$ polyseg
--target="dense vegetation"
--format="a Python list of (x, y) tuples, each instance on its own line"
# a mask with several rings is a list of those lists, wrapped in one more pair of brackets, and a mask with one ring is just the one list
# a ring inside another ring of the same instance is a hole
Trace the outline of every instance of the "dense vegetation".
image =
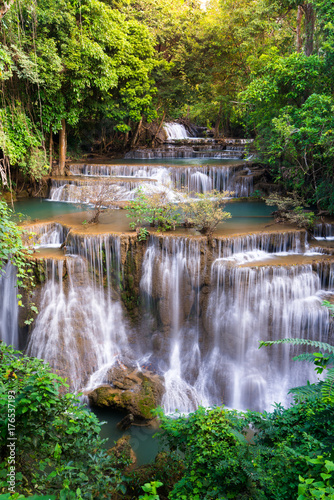
[[(127, 465), (126, 459), (107, 453), (99, 436), (100, 426), (96, 416), (78, 405), (79, 401), (74, 395), (64, 393), (68, 387), (62, 379), (51, 372), (49, 366), (40, 360), (20, 355), (10, 347), (0, 344), (0, 440), (0, 493), (8, 492), (8, 474), (14, 467), (15, 486), (14, 491), (25, 495), (40, 494), (47, 494), (64, 500), (115, 497), (117, 491), (125, 491), (121, 469)], [(13, 445), (13, 453), (8, 453), (8, 445)]]
[(333, 4), (326, 0), (314, 0), (310, 2), (279, 0), (207, 1), (205, 10), (198, 0), (136, 0), (123, 1), (84, 0), (78, 3), (67, 0), (44, 0), (37, 3), (30, 0), (5, 3), (1, 13), (0, 77), (2, 89), (0, 139), (2, 183), (10, 185), (26, 179), (38, 191), (43, 175), (49, 171), (55, 156), (59, 159), (60, 172), (64, 172), (67, 144), (71, 155), (92, 151), (105, 154), (111, 151), (121, 151), (137, 143), (142, 128), (150, 130), (150, 121), (155, 120), (156, 125), (151, 130), (151, 145), (161, 127), (164, 119), (182, 119), (213, 128), (215, 134), (255, 137), (260, 161), (267, 165), (274, 179), (290, 191), (294, 189), (320, 210), (334, 212), (333, 183), (333, 84)]
[[(0, 343), (0, 432), (1, 438), (0, 493), (8, 490), (8, 472), (14, 467), (16, 478), (15, 491), (25, 495), (46, 494), (61, 500), (105, 498), (138, 498), (140, 491), (138, 480), (145, 482), (145, 495), (140, 497), (148, 500), (159, 499), (155, 489), (165, 483), (168, 488), (162, 497), (179, 500), (235, 499), (274, 500), (334, 499), (334, 469), (333, 452), (334, 438), (333, 415), (334, 347), (320, 342), (285, 338), (283, 341), (263, 342), (264, 346), (283, 343), (312, 345), (320, 352), (298, 355), (297, 360), (314, 362), (318, 374), (325, 372), (324, 379), (315, 384), (293, 389), (294, 403), (288, 410), (278, 404), (272, 413), (238, 412), (219, 407), (208, 410), (201, 408), (187, 417), (169, 418), (159, 411), (162, 431), (159, 438), (168, 446), (169, 451), (162, 454), (154, 466), (144, 466), (141, 471), (125, 472), (129, 458), (116, 453), (107, 453), (99, 436), (100, 428), (97, 418), (80, 405), (73, 395), (63, 393), (67, 386), (62, 379), (51, 372), (48, 365), (36, 359), (20, 355), (11, 348)], [(246, 437), (250, 425), (255, 431), (255, 435)], [(8, 453), (8, 444), (15, 444), (13, 453)]]

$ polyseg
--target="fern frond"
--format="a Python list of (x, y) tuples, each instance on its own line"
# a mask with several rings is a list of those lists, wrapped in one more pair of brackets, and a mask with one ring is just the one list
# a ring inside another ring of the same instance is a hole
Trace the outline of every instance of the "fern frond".
[(298, 345), (305, 345), (315, 347), (322, 350), (330, 353), (334, 353), (334, 346), (329, 344), (317, 341), (307, 339), (295, 338), (285, 338), (280, 340), (270, 341), (259, 341), (259, 348), (266, 347), (278, 344), (289, 344), (297, 346)]
[(319, 397), (319, 386), (316, 384), (306, 384), (308, 385), (291, 388), (288, 393), (289, 394), (293, 394), (295, 400), (302, 401), (309, 400), (307, 401), (314, 400)]
[(334, 368), (332, 368), (327, 370), (325, 379), (323, 382), (321, 391), (324, 398), (333, 399), (334, 397)]
[(292, 358), (295, 361), (305, 361), (309, 362), (314, 363), (315, 359), (313, 353), (303, 353), (301, 354), (296, 356)]
[[(314, 363), (314, 362), (316, 358), (316, 353), (303, 353), (301, 354), (296, 356), (292, 358), (295, 361), (305, 361), (309, 362)], [(333, 365), (334, 363), (334, 355), (332, 354), (326, 354), (326, 365)]]

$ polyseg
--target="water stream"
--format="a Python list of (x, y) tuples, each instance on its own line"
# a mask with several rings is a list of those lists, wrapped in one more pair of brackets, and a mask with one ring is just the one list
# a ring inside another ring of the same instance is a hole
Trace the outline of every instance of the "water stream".
[[(292, 350), (287, 348), (258, 349), (258, 340), (300, 337), (328, 341), (331, 329), (328, 310), (320, 305), (329, 292), (334, 292), (334, 263), (323, 254), (310, 251), (303, 231), (289, 231), (278, 233), (261, 233), (216, 239), (211, 246), (203, 239), (183, 237), (151, 236), (140, 263), (139, 312), (137, 324), (129, 324), (121, 299), (122, 281), (125, 271), (121, 237), (109, 234), (93, 235), (69, 234), (67, 238), (67, 253), (63, 258), (46, 260), (46, 283), (40, 287), (37, 298), (39, 313), (26, 349), (27, 353), (46, 360), (63, 375), (68, 377), (74, 390), (90, 390), (108, 381), (107, 372), (116, 361), (140, 368), (147, 360), (158, 373), (164, 376), (166, 390), (162, 402), (166, 411), (192, 412), (199, 404), (207, 406), (222, 403), (237, 408), (269, 409), (274, 400), (287, 403), (286, 395), (290, 386), (305, 383), (312, 375), (312, 368), (291, 362)], [(1, 339), (18, 346), (17, 307), (14, 267), (8, 264), (0, 279), (1, 294), (4, 298), (0, 310)], [(47, 245), (60, 244), (67, 234), (60, 224), (41, 225), (37, 241)], [(297, 259), (295, 265), (280, 265), (281, 259)], [(304, 260), (315, 254), (319, 261), (303, 264)]]
[(211, 190), (226, 191), (235, 197), (248, 196), (253, 192), (253, 177), (249, 168), (245, 165), (239, 165), (175, 166), (132, 165), (72, 164), (70, 168), (73, 177), (57, 178), (52, 178), (49, 199), (53, 201), (72, 203), (89, 203), (99, 188), (99, 179), (106, 183), (112, 183), (115, 200), (131, 200), (136, 197), (139, 189), (148, 194), (165, 191), (171, 201), (177, 201), (182, 198), (174, 190), (180, 190), (189, 194), (206, 192)]
[(17, 296), (18, 292), (17, 284), (16, 269), (11, 263), (7, 263), (0, 272), (0, 340), (3, 340), (7, 345), (11, 345), (16, 348), (19, 348), (18, 316), (18, 300)]
[[(44, 256), (45, 280), (37, 288), (36, 296), (39, 312), (26, 346), (26, 353), (44, 359), (69, 380), (73, 391), (90, 390), (110, 382), (108, 372), (115, 362), (140, 369), (149, 364), (151, 369), (164, 377), (165, 392), (161, 403), (168, 414), (178, 410), (185, 413), (195, 410), (199, 404), (209, 406), (222, 403), (237, 408), (269, 409), (274, 400), (288, 403), (287, 394), (289, 387), (305, 383), (313, 374), (312, 367), (291, 362), (293, 350), (286, 347), (258, 350), (258, 340), (298, 337), (329, 341), (333, 332), (328, 310), (321, 305), (324, 298), (334, 293), (334, 265), (329, 245), (334, 234), (333, 225), (326, 222), (316, 226), (314, 235), (319, 241), (319, 247), (310, 245), (304, 232), (299, 230), (273, 231), (269, 208), (261, 204), (240, 202), (229, 205), (234, 216), (222, 229), (218, 227), (213, 242), (194, 236), (194, 230), (166, 235), (152, 234), (148, 242), (139, 244), (128, 233), (128, 222), (123, 210), (113, 210), (112, 222), (101, 222), (96, 231), (84, 224), (86, 215), (53, 220), (46, 223), (34, 222), (29, 228), (36, 234), (29, 240), (37, 249), (58, 248), (66, 240), (66, 248)], [(233, 191), (236, 196), (247, 196), (253, 191), (253, 176), (246, 163), (227, 162), (200, 164), (197, 160), (168, 162), (146, 161), (74, 164), (70, 166), (71, 176), (52, 179), (50, 193), (50, 203), (34, 201), (25, 211), (34, 218), (40, 214), (55, 215), (82, 209), (69, 202), (89, 202), (95, 188), (105, 181), (113, 183), (120, 200), (134, 199), (140, 186), (147, 194), (168, 189), (174, 202), (177, 197), (210, 190)], [(0, 337), (8, 343), (20, 346), (15, 268), (8, 264), (0, 274)], [(216, 140), (191, 137), (183, 126), (166, 124), (165, 129), (168, 135), (167, 148), (193, 148), (197, 155), (215, 152)], [(241, 140), (229, 140), (217, 154), (242, 154), (246, 143)], [(135, 314), (129, 314), (127, 302), (130, 283)], [(236, 234), (243, 227), (249, 234)]]

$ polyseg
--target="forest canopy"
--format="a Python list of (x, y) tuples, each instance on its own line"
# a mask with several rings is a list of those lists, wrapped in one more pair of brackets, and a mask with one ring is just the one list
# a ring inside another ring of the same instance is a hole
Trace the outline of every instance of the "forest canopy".
[(308, 202), (329, 213), (334, 213), (333, 182), (333, 38), (333, 5), (330, 1), (267, 0), (209, 0), (204, 6), (197, 0), (140, 0), (118, 1), (84, 0), (80, 2), (65, 0), (24, 1), (1, 3), (0, 75), (2, 88), (0, 138), (2, 179), (8, 178), (10, 168), (30, 182), (39, 182), (50, 170), (54, 159), (58, 159), (59, 173), (64, 173), (66, 154), (73, 158), (94, 150), (104, 155), (116, 150), (121, 153), (137, 144), (139, 127), (157, 122), (158, 131), (164, 120), (182, 119), (213, 129), (215, 135), (255, 138), (258, 160), (268, 167), (273, 178), (287, 190), (296, 189)]

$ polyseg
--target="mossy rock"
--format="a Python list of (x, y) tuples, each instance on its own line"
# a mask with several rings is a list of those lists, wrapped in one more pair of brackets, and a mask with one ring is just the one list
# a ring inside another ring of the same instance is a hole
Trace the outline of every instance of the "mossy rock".
[(149, 371), (142, 372), (117, 365), (109, 371), (110, 385), (106, 384), (95, 389), (88, 394), (89, 401), (92, 406), (105, 407), (109, 407), (116, 410), (125, 411), (134, 415), (135, 419), (142, 421), (149, 421), (154, 418), (151, 412), (160, 404), (164, 391), (163, 378)]

